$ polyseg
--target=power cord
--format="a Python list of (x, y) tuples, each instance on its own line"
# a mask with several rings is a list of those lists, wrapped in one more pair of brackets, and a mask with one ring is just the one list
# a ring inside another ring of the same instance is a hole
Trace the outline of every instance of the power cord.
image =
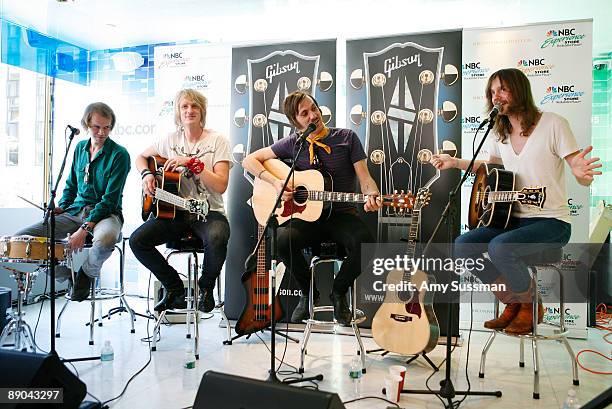
[(398, 403), (390, 401), (385, 398), (380, 397), (376, 396), (366, 396), (358, 398), (342, 402), (344, 405), (352, 403), (359, 401), (370, 399), (374, 399), (383, 401), (388, 403), (392, 405), (393, 406), (388, 406), (387, 409), (392, 408), (397, 408), (402, 409), (402, 408)]

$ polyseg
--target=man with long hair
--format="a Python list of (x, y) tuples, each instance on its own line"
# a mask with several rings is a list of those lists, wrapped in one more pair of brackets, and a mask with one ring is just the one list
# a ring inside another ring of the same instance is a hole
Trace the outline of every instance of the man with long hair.
[[(496, 104), (501, 107), (494, 128), (494, 135), (489, 142), (490, 158), (486, 161), (475, 161), (474, 171), (484, 162), (501, 165), (515, 174), (515, 189), (531, 186), (546, 186), (546, 200), (542, 210), (514, 203), (510, 223), (506, 229), (479, 227), (460, 236), (455, 240), (457, 257), (477, 257), (481, 255), (483, 243), (488, 243), (487, 250), (490, 259), (485, 269), (477, 274), (482, 282), (496, 285), (506, 291), (495, 291), (495, 296), (507, 306), (499, 318), (485, 322), (484, 327), (492, 329), (502, 329), (511, 334), (523, 334), (531, 332), (533, 328), (532, 305), (530, 299), (532, 281), (524, 257), (549, 249), (560, 248), (569, 241), (571, 230), (567, 200), (564, 161), (568, 164), (578, 183), (589, 187), (595, 175), (601, 175), (599, 158), (585, 158), (592, 150), (592, 145), (580, 150), (567, 120), (554, 113), (540, 111), (534, 102), (529, 81), (523, 72), (517, 69), (503, 69), (491, 74), (485, 90), (488, 111)], [(454, 158), (444, 154), (432, 156), (431, 163), (438, 169), (458, 168), (466, 171), (469, 160)], [(543, 306), (538, 302), (538, 323), (543, 319)], [(529, 244), (518, 247), (513, 244)]]
[(141, 174), (143, 193), (154, 197), (156, 185), (155, 178), (148, 167), (148, 158), (152, 156), (160, 156), (167, 159), (163, 170), (181, 172), (180, 196), (209, 201), (209, 211), (205, 221), (199, 220), (185, 211), (177, 211), (175, 219), (167, 219), (151, 217), (130, 235), (130, 246), (136, 258), (156, 276), (166, 290), (163, 297), (153, 308), (158, 312), (175, 308), (181, 309), (186, 307), (184, 286), (177, 272), (155, 247), (168, 242), (179, 240), (190, 234), (200, 238), (204, 246), (204, 258), (202, 274), (198, 281), (200, 292), (198, 309), (203, 312), (211, 312), (215, 306), (213, 290), (225, 260), (230, 232), (229, 224), (225, 215), (222, 193), (227, 189), (230, 165), (230, 152), (228, 139), (218, 132), (205, 127), (206, 121), (207, 98), (196, 90), (185, 89), (178, 92), (174, 101), (174, 106), (176, 131), (160, 137), (136, 158), (136, 167)]

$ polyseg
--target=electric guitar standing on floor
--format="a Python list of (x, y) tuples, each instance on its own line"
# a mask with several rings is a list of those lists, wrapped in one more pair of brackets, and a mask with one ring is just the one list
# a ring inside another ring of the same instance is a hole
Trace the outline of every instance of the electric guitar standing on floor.
[[(253, 271), (247, 271), (242, 275), (241, 280), (245, 290), (246, 300), (244, 308), (235, 326), (235, 330), (238, 335), (247, 335), (264, 329), (269, 327), (271, 323), (271, 299), (275, 304), (275, 321), (279, 322), (283, 315), (283, 312), (280, 301), (276, 294), (270, 295), (269, 271), (266, 267), (266, 240), (263, 238), (257, 252), (257, 268)], [(284, 272), (284, 266), (281, 262), (277, 267), (277, 275), (281, 276)], [(264, 226), (258, 224), (258, 237), (260, 237), (265, 233)], [(276, 281), (280, 284), (282, 277), (278, 277)]]

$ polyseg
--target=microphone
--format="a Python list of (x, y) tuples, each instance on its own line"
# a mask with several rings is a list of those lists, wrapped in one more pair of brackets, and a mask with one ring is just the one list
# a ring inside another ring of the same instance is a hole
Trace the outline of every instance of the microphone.
[(493, 107), (489, 113), (488, 118), (481, 122), (480, 126), (479, 124), (479, 129), (489, 122), (494, 121), (494, 120), (499, 113), (501, 109), (501, 105), (500, 103), (496, 103)]
[(316, 130), (316, 126), (314, 123), (310, 123), (308, 126), (298, 138), (298, 141), (299, 143), (303, 143), (310, 134)]
[(70, 129), (71, 133), (71, 136), (78, 135), (80, 134), (80, 130), (77, 128), (70, 126), (72, 125), (67, 125), (67, 128)]

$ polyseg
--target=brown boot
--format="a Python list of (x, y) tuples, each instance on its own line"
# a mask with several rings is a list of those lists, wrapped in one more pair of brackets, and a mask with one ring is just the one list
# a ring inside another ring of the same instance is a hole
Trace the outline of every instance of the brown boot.
[(519, 312), (521, 304), (517, 303), (508, 303), (505, 308), (501, 315), (497, 318), (490, 320), (484, 322), (484, 327), (490, 329), (502, 329), (507, 327), (515, 318)]
[[(519, 311), (515, 318), (505, 329), (506, 333), (517, 335), (522, 335), (530, 333), (533, 331), (533, 303), (521, 303)], [(544, 309), (541, 301), (538, 296), (538, 324), (543, 321)]]
[(519, 312), (520, 304), (512, 301), (512, 294), (504, 277), (500, 276), (492, 283), (498, 285), (503, 284), (506, 286), (506, 290), (502, 291), (493, 291), (494, 295), (502, 302), (506, 304), (506, 307), (500, 316), (494, 319), (485, 322), (483, 327), (490, 329), (502, 329), (509, 325)]

